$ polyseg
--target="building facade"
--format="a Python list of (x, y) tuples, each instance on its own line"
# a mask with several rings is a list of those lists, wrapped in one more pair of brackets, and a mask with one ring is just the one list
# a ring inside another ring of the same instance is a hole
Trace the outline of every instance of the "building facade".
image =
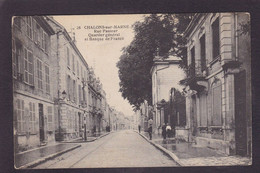
[(249, 15), (245, 13), (210, 13), (208, 14), (196, 14), (186, 30), (185, 33), (188, 39), (187, 43), (188, 61), (188, 69), (187, 78), (183, 81), (186, 85), (186, 94), (187, 136), (188, 140), (195, 142), (200, 145), (217, 149), (227, 154), (251, 155), (252, 140), (251, 131), (252, 126), (251, 91), (251, 70), (250, 64), (251, 60), (250, 49), (250, 38), (249, 34), (240, 34), (241, 24), (249, 23)]
[(22, 17), (13, 17), (12, 34), (12, 54), (13, 76), (13, 95), (14, 117), (14, 141), (16, 151), (20, 151), (25, 149), (50, 143), (55, 141), (54, 136), (54, 109), (53, 88), (51, 84), (54, 79), (52, 78), (51, 63), (52, 58), (51, 53), (50, 37), (54, 34), (54, 30), (49, 25), (43, 17), (37, 17), (26, 16)]
[[(56, 35), (51, 37), (52, 47), (52, 54), (53, 58), (52, 63), (53, 68), (52, 68), (55, 79), (53, 83), (55, 104), (55, 120), (56, 124), (55, 128), (56, 140), (68, 140), (80, 137), (86, 132), (89, 132), (89, 126), (87, 122), (89, 116), (88, 109), (89, 111), (88, 102), (88, 88), (87, 83), (89, 74), (88, 69), (88, 65), (76, 46), (75, 41), (69, 34), (63, 26), (58, 23), (52, 18), (48, 17), (48, 22), (55, 31)], [(89, 133), (86, 135), (90, 135)]]
[(157, 56), (154, 59), (154, 63), (152, 67), (150, 72), (152, 76), (152, 100), (154, 115), (153, 119), (153, 123), (155, 123), (155, 127), (154, 132), (159, 133), (161, 133), (161, 128), (163, 124), (164, 122), (165, 124), (164, 107), (169, 100), (170, 96), (170, 89), (173, 87), (182, 90), (182, 88), (179, 84), (179, 81), (184, 78), (185, 74), (183, 70), (179, 67), (180, 59), (176, 57), (172, 56), (166, 59), (162, 59), (161, 57)]

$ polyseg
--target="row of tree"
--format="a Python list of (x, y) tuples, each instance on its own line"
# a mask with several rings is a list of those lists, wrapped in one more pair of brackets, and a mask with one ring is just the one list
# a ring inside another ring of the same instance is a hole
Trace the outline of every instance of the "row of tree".
[(152, 79), (150, 74), (150, 70), (153, 64), (153, 60), (156, 54), (158, 54), (163, 58), (167, 58), (171, 55), (179, 56), (182, 60), (181, 67), (186, 69), (187, 60), (186, 55), (185, 40), (183, 36), (184, 32), (191, 20), (194, 14), (185, 14), (153, 14), (146, 16), (142, 22), (136, 22), (133, 27), (134, 28), (135, 36), (132, 42), (126, 47), (122, 48), (122, 54), (119, 61), (118, 60), (117, 67), (119, 68), (120, 88), (123, 98), (128, 100), (135, 110), (139, 108), (141, 103), (143, 103), (146, 99), (151, 106), (152, 103)]

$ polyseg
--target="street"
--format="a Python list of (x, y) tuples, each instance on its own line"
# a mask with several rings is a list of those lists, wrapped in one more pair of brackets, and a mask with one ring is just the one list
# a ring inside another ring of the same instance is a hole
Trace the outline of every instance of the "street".
[(86, 143), (82, 143), (82, 147), (81, 147), (50, 160), (33, 168), (40, 169), (65, 168), (98, 168), (111, 167), (165, 167), (178, 166), (174, 161), (150, 144), (135, 132), (130, 130), (126, 130), (112, 133), (100, 139), (93, 142)]

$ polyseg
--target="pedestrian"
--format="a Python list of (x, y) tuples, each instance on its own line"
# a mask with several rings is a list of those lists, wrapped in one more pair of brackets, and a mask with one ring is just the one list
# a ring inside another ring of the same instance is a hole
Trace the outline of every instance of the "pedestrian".
[(138, 125), (139, 132), (140, 134), (141, 128), (141, 127), (142, 126)]
[(167, 123), (166, 130), (168, 138), (170, 138), (171, 126), (170, 127), (169, 123)]
[(148, 133), (149, 133), (150, 140), (152, 140), (152, 125), (150, 125), (148, 129)]
[(162, 127), (162, 134), (164, 141), (166, 138), (166, 124), (164, 123)]

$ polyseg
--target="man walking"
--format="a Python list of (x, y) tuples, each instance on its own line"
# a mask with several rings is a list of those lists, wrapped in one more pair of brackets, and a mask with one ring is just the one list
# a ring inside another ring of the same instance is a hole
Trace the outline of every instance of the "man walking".
[(138, 125), (139, 132), (140, 134), (141, 128), (141, 127), (142, 126)]
[(166, 138), (166, 124), (164, 123), (162, 127), (162, 134), (164, 141)]
[(148, 131), (149, 135), (151, 141), (152, 139), (152, 129), (153, 121), (154, 120), (150, 119), (148, 121), (149, 126)]

